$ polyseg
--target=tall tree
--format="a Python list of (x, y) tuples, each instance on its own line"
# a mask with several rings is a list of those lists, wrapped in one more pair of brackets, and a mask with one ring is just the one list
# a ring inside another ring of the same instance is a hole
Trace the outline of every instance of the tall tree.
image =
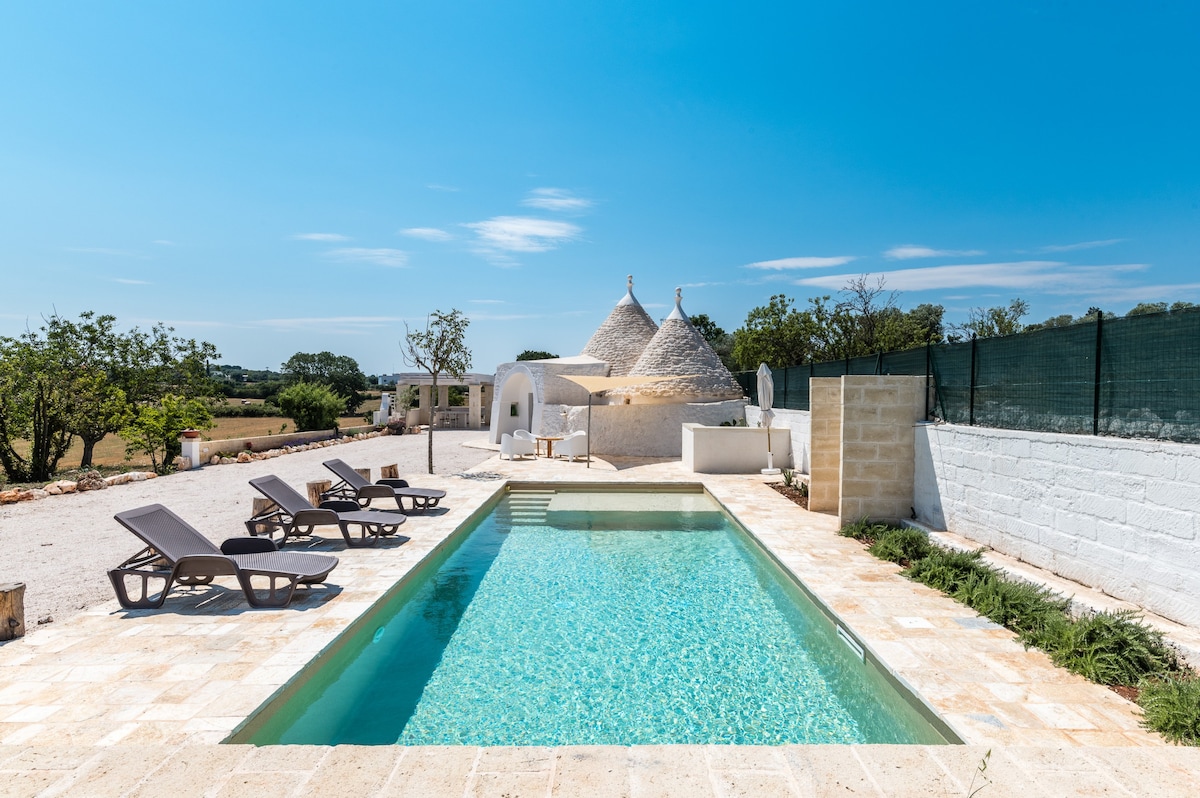
[(981, 338), (1002, 336), (1020, 333), (1026, 329), (1021, 320), (1028, 312), (1028, 303), (1015, 297), (1007, 306), (997, 306), (990, 308), (975, 308), (970, 311), (968, 321), (962, 325), (957, 325), (955, 329), (965, 337), (973, 335)]
[(317, 354), (297, 353), (280, 366), (288, 385), (303, 382), (310, 382), (326, 385), (333, 393), (345, 398), (346, 415), (354, 414), (365, 400), (359, 391), (365, 391), (368, 387), (366, 375), (362, 372), (356, 360), (350, 357), (335, 355), (326, 350)]
[[(424, 330), (413, 330), (406, 327), (406, 336), (402, 344), (402, 354), (406, 363), (424, 370), (431, 375), (433, 403), (431, 411), (431, 423), (439, 410), (437, 403), (439, 374), (449, 374), (459, 381), (471, 366), (471, 351), (465, 346), (465, 333), (470, 321), (459, 310), (453, 309), (449, 312), (435, 311), (429, 316)], [(428, 474), (434, 474), (433, 455), (433, 435), (434, 427), (432, 422), (428, 431)]]
[(733, 340), (732, 336), (717, 324), (705, 313), (698, 313), (689, 316), (691, 323), (718, 356), (726, 367), (731, 369), (735, 365), (732, 358)]

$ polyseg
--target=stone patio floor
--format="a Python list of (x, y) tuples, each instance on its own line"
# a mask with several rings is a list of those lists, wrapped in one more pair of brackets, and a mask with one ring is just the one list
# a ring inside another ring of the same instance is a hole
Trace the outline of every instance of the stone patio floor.
[(219, 744), (233, 729), (504, 486), (506, 480), (420, 477), (417, 484), (448, 489), (446, 513), (411, 517), (399, 539), (376, 549), (345, 550), (340, 540), (324, 539), (316, 549), (336, 552), (342, 561), (327, 587), (314, 589), (284, 610), (250, 610), (231, 579), (204, 588), (177, 589), (161, 611), (125, 612), (112, 600), (63, 623), (0, 646), (0, 796), (134, 796), (164, 794), (219, 796), (688, 796), (963, 795), (982, 785), (979, 796), (1200, 796), (1200, 749), (1174, 747), (1139, 727), (1137, 706), (1050, 663), (962, 605), (898, 575), (899, 567), (873, 559), (859, 544), (836, 535), (836, 519), (800, 509), (752, 476), (691, 474), (679, 462), (614, 459), (610, 462), (487, 461), (476, 469), (523, 482), (700, 482), (841, 619), (899, 680), (911, 686), (966, 743), (953, 746), (658, 746), (533, 748), (297, 746), (260, 747)]

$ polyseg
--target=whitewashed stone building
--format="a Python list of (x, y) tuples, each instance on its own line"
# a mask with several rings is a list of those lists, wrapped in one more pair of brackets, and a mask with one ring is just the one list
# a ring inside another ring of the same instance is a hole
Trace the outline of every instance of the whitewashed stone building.
[(744, 418), (745, 397), (731, 374), (683, 312), (681, 292), (676, 289), (675, 308), (659, 328), (634, 296), (630, 275), (626, 293), (590, 339), (579, 356), (502, 364), (497, 370), (490, 428), (491, 442), (498, 443), (502, 434), (525, 428), (537, 435), (558, 435), (589, 428), (589, 392), (564, 377), (571, 376), (676, 378), (626, 387), (592, 395), (590, 413), (591, 451), (597, 454), (660, 457), (679, 456), (682, 449), (682, 423), (714, 425)]

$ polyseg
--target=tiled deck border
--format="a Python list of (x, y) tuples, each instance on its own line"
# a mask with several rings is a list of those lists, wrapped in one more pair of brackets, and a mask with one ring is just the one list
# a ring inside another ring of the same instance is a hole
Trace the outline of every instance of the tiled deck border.
[(111, 601), (61, 625), (0, 648), (0, 796), (200, 794), (207, 795), (589, 795), (796, 795), (855, 794), (964, 795), (980, 760), (990, 748), (988, 795), (1194, 795), (1200, 793), (1200, 751), (1168, 746), (1138, 727), (1136, 707), (1110, 692), (1053, 667), (1040, 652), (1028, 651), (960, 605), (897, 575), (897, 567), (871, 558), (856, 543), (834, 535), (835, 519), (801, 510), (752, 477), (693, 475), (674, 462), (591, 468), (559, 462), (492, 460), (480, 467), (524, 481), (701, 482), (902, 680), (913, 686), (970, 745), (937, 747), (849, 746), (682, 746), (483, 749), (475, 748), (252, 747), (215, 744), (502, 487), (502, 482), (430, 478), (451, 490), (454, 501), (445, 515), (413, 518), (402, 530), (412, 539), (403, 545), (343, 552), (332, 590), (317, 590), (287, 610), (249, 611), (237, 591), (199, 589), (193, 598), (172, 598), (164, 612), (123, 613)]

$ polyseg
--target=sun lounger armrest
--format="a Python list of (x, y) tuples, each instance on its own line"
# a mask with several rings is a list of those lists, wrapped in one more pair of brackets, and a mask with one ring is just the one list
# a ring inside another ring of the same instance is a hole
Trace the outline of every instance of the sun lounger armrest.
[(377, 485), (386, 486), (393, 489), (398, 488), (406, 488), (410, 487), (409, 483), (403, 479), (398, 479), (386, 478), (378, 480), (375, 484)]
[(300, 527), (325, 525), (332, 524), (337, 524), (340, 520), (337, 512), (330, 509), (323, 509), (316, 508), (312, 509), (301, 510), (293, 515), (293, 524)]
[(214, 554), (185, 555), (177, 560), (174, 570), (175, 579), (183, 584), (196, 577), (209, 577), (220, 575), (234, 575), (237, 571), (236, 564), (227, 556)]
[(228, 539), (221, 544), (221, 552), (226, 555), (232, 555), (269, 552), (278, 550), (277, 546), (270, 538), (260, 537), (242, 537)]
[(369, 499), (384, 498), (382, 499), (394, 498), (394, 489), (386, 485), (373, 484), (360, 487), (357, 491), (357, 496), (360, 500), (365, 498)]
[(332, 510), (336, 513), (349, 512), (354, 512), (361, 509), (358, 503), (352, 500), (346, 499), (329, 499), (321, 502), (318, 509)]

